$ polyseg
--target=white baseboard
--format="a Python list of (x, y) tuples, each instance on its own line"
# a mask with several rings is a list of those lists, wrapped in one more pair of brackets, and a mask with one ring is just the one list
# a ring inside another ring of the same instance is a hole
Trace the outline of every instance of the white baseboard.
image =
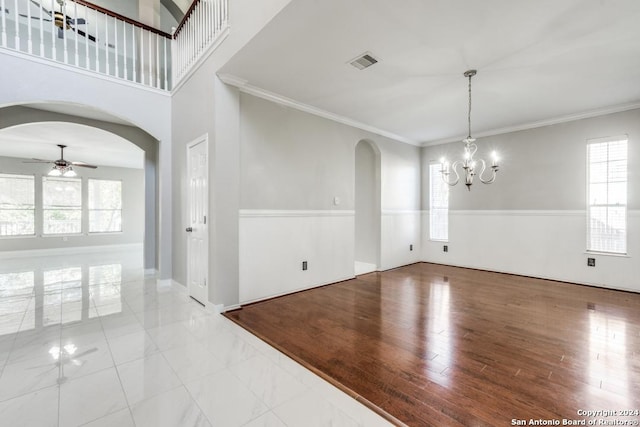
[(158, 270), (156, 269), (145, 269), (144, 272), (145, 277), (153, 277), (157, 275), (158, 274)]
[(143, 250), (143, 245), (139, 243), (134, 243), (130, 244), (105, 245), (95, 246), (66, 247), (43, 249), (22, 250), (14, 251), (0, 251), (0, 259), (27, 258), (46, 256), (53, 256), (75, 254), (98, 253), (103, 252)]
[(377, 271), (377, 266), (375, 265), (376, 264), (357, 261), (355, 261), (355, 274), (356, 276), (373, 272)]
[(242, 305), (246, 305), (275, 298), (282, 296), (291, 294), (315, 288), (320, 287), (353, 279), (356, 277), (352, 275), (339, 278), (326, 282), (315, 284), (308, 286), (293, 289), (288, 291), (254, 299), (241, 302), (241, 304), (237, 305), (229, 306), (225, 307), (225, 312), (232, 309), (241, 308)]

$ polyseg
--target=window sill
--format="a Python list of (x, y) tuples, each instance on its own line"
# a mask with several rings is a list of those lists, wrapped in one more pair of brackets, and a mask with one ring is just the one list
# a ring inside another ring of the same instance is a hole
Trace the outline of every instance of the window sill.
[(586, 250), (588, 251), (583, 252), (588, 255), (605, 256), (621, 258), (632, 258), (626, 253), (620, 253), (606, 252), (592, 251)]
[(34, 234), (30, 234), (32, 235), (14, 235), (0, 236), (0, 240), (5, 239), (9, 239), (7, 240), (14, 239), (30, 239), (38, 237)]
[(89, 236), (111, 235), (113, 235), (123, 234), (123, 231), (115, 231), (111, 232), (89, 232), (88, 235)]

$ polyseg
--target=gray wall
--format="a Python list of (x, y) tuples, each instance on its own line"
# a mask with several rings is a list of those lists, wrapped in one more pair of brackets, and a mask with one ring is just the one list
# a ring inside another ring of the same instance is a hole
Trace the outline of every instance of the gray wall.
[[(380, 152), (382, 173), (382, 209), (420, 209), (419, 179), (420, 175), (420, 149), (415, 147), (336, 122), (276, 104), (254, 96), (240, 93), (240, 160), (240, 208), (245, 209), (299, 209), (303, 210), (326, 209), (354, 210), (355, 162), (355, 146), (362, 138), (371, 141)], [(336, 196), (340, 198), (340, 205), (336, 206), (332, 202)]]
[(180, 283), (187, 284), (187, 250), (185, 229), (188, 225), (186, 208), (188, 199), (187, 186), (186, 145), (203, 135), (208, 135), (209, 145), (209, 216), (211, 220), (209, 230), (209, 301), (228, 306), (238, 303), (238, 257), (239, 143), (238, 139), (239, 125), (238, 121), (239, 109), (238, 90), (222, 83), (215, 75), (215, 59), (209, 58), (172, 97), (173, 119), (172, 123), (173, 141), (173, 200), (173, 278)]
[[(478, 155), (488, 160), (490, 151), (496, 150), (502, 159), (498, 178), (493, 185), (474, 184), (470, 193), (462, 183), (450, 189), (450, 210), (584, 210), (586, 201), (586, 139), (629, 134), (629, 167), (628, 210), (640, 210), (640, 172), (633, 165), (640, 163), (640, 109), (628, 111), (528, 130), (478, 139)], [(462, 156), (463, 142), (457, 142), (444, 145), (422, 148), (422, 165), (424, 170), (421, 187), (428, 189), (428, 164), (444, 156), (452, 161)], [(429, 209), (428, 191), (423, 193), (422, 208)]]
[[(145, 208), (144, 203), (144, 173), (143, 169), (118, 168), (101, 166), (96, 169), (76, 168), (78, 177), (82, 179), (83, 191), (83, 210), (87, 207), (86, 193), (87, 178), (122, 180), (122, 233), (90, 234), (85, 226), (81, 235), (64, 236), (42, 236), (39, 232), (42, 228), (36, 221), (36, 237), (14, 237), (0, 238), (0, 251), (10, 251), (61, 248), (143, 243), (144, 237)], [(0, 157), (0, 173), (31, 175), (35, 177), (36, 200), (43, 200), (40, 196), (42, 189), (42, 178), (50, 169), (50, 165), (23, 163), (25, 159), (6, 157)], [(38, 207), (36, 213), (36, 218), (41, 218)]]

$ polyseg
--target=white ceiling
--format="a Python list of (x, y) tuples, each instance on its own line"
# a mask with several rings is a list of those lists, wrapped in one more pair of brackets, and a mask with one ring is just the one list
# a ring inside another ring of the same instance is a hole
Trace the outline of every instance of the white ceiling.
[(0, 130), (0, 156), (13, 157), (26, 159), (35, 158), (47, 160), (56, 160), (60, 158), (60, 150), (57, 144), (67, 145), (64, 151), (64, 159), (71, 161), (79, 161), (100, 166), (109, 166), (135, 168), (141, 169), (144, 165), (144, 152), (132, 143), (116, 135), (98, 128), (73, 123), (53, 122), (43, 122), (20, 125)]
[[(243, 82), (255, 92), (267, 91), (319, 110), (370, 126), (417, 144), (450, 141), (466, 136), (467, 116), (467, 81), (462, 74), (466, 69), (477, 68), (479, 74), (473, 78), (472, 134), (479, 136), (608, 112), (640, 107), (640, 0), (542, 0), (528, 1), (498, 0), (348, 0), (294, 0), (219, 72)], [(379, 63), (361, 72), (348, 64), (349, 60), (368, 50), (380, 59)]]

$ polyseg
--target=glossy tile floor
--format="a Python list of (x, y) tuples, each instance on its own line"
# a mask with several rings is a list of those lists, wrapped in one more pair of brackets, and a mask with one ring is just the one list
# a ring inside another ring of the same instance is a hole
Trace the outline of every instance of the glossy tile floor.
[(174, 284), (161, 285), (153, 278), (144, 278), (140, 252), (121, 252), (0, 260), (0, 426), (181, 426), (387, 426), (387, 422), (331, 385), (222, 316), (210, 313), (189, 298), (184, 287)]

